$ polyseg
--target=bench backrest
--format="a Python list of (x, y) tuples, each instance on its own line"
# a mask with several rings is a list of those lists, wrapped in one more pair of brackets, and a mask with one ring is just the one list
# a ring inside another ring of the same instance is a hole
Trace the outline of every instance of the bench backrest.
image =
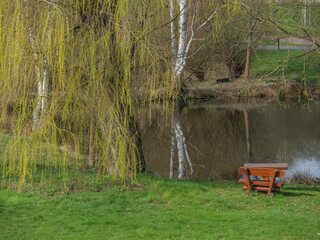
[(250, 174), (250, 175), (254, 176), (258, 176), (271, 177), (274, 175), (274, 171), (277, 170), (275, 178), (276, 177), (282, 177), (284, 175), (283, 171), (274, 169), (262, 168), (252, 168), (240, 167), (238, 171), (240, 173), (238, 174), (244, 175), (246, 174), (245, 169), (248, 169)]
[(245, 163), (244, 166), (246, 168), (265, 168), (274, 169), (287, 170), (288, 168), (288, 163)]

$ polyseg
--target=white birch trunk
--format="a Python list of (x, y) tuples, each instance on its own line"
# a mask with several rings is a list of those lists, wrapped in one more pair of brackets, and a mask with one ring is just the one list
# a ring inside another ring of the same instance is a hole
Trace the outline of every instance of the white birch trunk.
[[(39, 124), (41, 109), (41, 102), (38, 100), (37, 101), (37, 102), (33, 112), (33, 121), (32, 130), (34, 131)], [(38, 84), (38, 98), (39, 100), (40, 93), (41, 95), (41, 89), (40, 74), (40, 70), (38, 66), (35, 66), (36, 76), (36, 80)], [(36, 55), (35, 53), (34, 55)]]
[(179, 163), (178, 175), (178, 179), (184, 179), (186, 176), (186, 168), (185, 153), (184, 144), (185, 138), (182, 130), (181, 125), (179, 121), (177, 121), (175, 126), (174, 127), (175, 134), (177, 143), (177, 147)]
[(173, 160), (175, 156), (175, 150), (177, 150), (178, 154), (179, 167), (178, 170), (178, 179), (185, 179), (187, 175), (187, 163), (188, 163), (190, 170), (190, 174), (192, 177), (193, 173), (193, 168), (189, 155), (186, 142), (186, 136), (183, 125), (180, 119), (179, 115), (179, 111), (175, 111), (172, 116), (172, 135), (171, 148), (170, 169), (170, 178), (174, 177), (173, 176), (173, 167), (174, 165)]
[[(41, 69), (37, 64), (35, 67), (36, 77), (36, 81), (38, 86), (37, 97), (37, 102), (33, 112), (33, 119), (32, 130), (34, 131), (38, 128), (45, 116), (47, 112), (48, 99), (49, 87), (49, 72), (47, 66), (47, 57), (45, 53), (43, 57), (44, 58), (43, 67), (43, 71), (41, 75)], [(29, 39), (30, 40), (33, 53), (36, 64), (38, 63), (39, 59), (38, 51), (36, 48), (35, 40), (33, 36), (32, 29), (28, 27), (28, 31)], [(29, 19), (28, 6), (29, 1), (28, 0), (24, 0), (25, 7), (24, 5), (26, 19)], [(47, 31), (46, 36), (48, 36), (49, 33)], [(46, 41), (49, 39), (47, 37)]]
[(174, 176), (174, 166), (175, 152), (177, 148), (177, 142), (175, 133), (174, 128), (175, 127), (171, 127), (171, 145), (170, 162), (170, 178), (173, 178)]
[(47, 112), (48, 100), (48, 90), (49, 86), (48, 81), (48, 71), (46, 67), (44, 67), (42, 80), (41, 81), (39, 67), (36, 66), (37, 82), (38, 86), (37, 101), (36, 106), (33, 112), (33, 131), (34, 131), (38, 128), (42, 121), (45, 117)]
[[(179, 83), (183, 75), (186, 64), (187, 48), (187, 39), (188, 35), (187, 26), (187, 22), (188, 4), (187, 0), (177, 0), (179, 8), (179, 17), (176, 18), (175, 13), (175, 0), (169, 0), (170, 4), (171, 36), (171, 40), (172, 52), (173, 56), (172, 61), (175, 73), (175, 80)], [(178, 179), (185, 179), (187, 171), (186, 157), (192, 170), (192, 166), (186, 145), (186, 139), (182, 124), (179, 118), (179, 111), (175, 110), (172, 114), (171, 122), (172, 126), (171, 132), (172, 136), (171, 141), (170, 171), (170, 178), (173, 178), (174, 174), (174, 166), (175, 152), (177, 149), (178, 155), (179, 166), (178, 171)], [(176, 26), (179, 25), (179, 29), (177, 32)], [(174, 21), (177, 19), (178, 20), (178, 24)]]
[(185, 67), (186, 63), (186, 56), (187, 36), (188, 35), (187, 28), (187, 16), (188, 4), (187, 0), (178, 0), (179, 10), (180, 10), (179, 19), (179, 39), (177, 52), (176, 59), (175, 69), (175, 73), (178, 78), (181, 78), (184, 72)]
[(307, 23), (307, 12), (306, 5), (306, 1), (304, 1), (304, 4), (302, 8), (302, 22), (304, 27), (306, 27)]

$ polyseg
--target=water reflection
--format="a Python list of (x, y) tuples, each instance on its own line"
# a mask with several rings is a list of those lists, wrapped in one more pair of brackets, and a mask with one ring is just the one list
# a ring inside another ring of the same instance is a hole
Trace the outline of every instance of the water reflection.
[[(191, 104), (182, 108), (180, 114), (180, 120), (183, 125), (187, 139), (187, 144), (194, 172), (192, 178), (200, 179), (219, 178), (230, 179), (238, 177), (237, 168), (247, 162), (289, 162), (289, 169), (294, 169), (297, 163), (307, 166), (307, 160), (313, 159), (315, 163), (315, 176), (320, 177), (319, 169), (320, 149), (320, 111), (317, 105), (313, 105), (308, 109), (298, 105), (282, 106), (275, 104), (228, 104), (205, 103), (201, 104)], [(156, 107), (150, 109), (140, 109), (145, 115), (145, 119), (140, 122), (143, 141), (143, 149), (148, 168), (153, 172), (161, 176), (169, 177), (170, 173), (171, 126), (169, 117), (167, 122), (160, 124), (162, 118), (160, 108)], [(177, 176), (177, 162), (175, 160), (174, 175)], [(191, 178), (190, 173), (187, 173), (187, 177)]]
[(191, 178), (193, 174), (193, 166), (191, 162), (188, 150), (187, 143), (186, 135), (185, 133), (183, 124), (180, 118), (182, 108), (181, 104), (176, 104), (175, 109), (171, 113), (171, 139), (170, 162), (170, 178), (174, 178), (174, 175), (176, 152), (178, 153), (177, 155), (179, 167), (178, 170), (178, 179), (185, 179), (187, 175), (187, 162), (189, 165)]
[(287, 172), (287, 176), (289, 179), (292, 178), (298, 177), (303, 179), (306, 178), (319, 178), (320, 174), (320, 162), (314, 157), (310, 159), (301, 158), (303, 159), (294, 159), (292, 162), (290, 167)]

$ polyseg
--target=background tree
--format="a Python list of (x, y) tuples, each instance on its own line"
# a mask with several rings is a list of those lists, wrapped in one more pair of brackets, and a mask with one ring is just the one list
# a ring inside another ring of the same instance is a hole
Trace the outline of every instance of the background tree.
[(263, 6), (264, 2), (262, 1), (257, 1), (251, 2), (253, 1), (248, 1), (246, 2), (247, 12), (247, 35), (248, 33), (247, 42), (246, 56), (245, 67), (243, 77), (245, 78), (249, 78), (250, 74), (250, 63), (251, 59), (253, 35), (259, 25), (259, 23), (257, 19), (263, 9)]

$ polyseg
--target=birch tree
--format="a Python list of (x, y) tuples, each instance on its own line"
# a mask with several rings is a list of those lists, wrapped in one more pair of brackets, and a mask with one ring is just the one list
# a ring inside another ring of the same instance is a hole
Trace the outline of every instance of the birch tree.
[[(178, 93), (180, 94), (183, 88), (182, 84), (182, 80), (190, 50), (192, 44), (198, 31), (207, 26), (207, 24), (214, 20), (218, 22), (218, 14), (223, 10), (227, 10), (228, 14), (236, 12), (240, 5), (235, 1), (231, 3), (229, 2), (225, 4), (211, 4), (212, 10), (204, 16), (199, 17), (197, 14), (197, 3), (186, 0), (169, 0), (170, 12), (171, 43), (172, 51), (172, 62), (174, 71), (174, 75), (172, 78), (172, 84), (176, 85), (178, 89)], [(186, 143), (186, 138), (182, 123), (179, 117), (179, 107), (176, 106), (172, 114), (171, 121), (172, 129), (170, 165), (170, 177), (173, 178), (175, 153), (178, 152), (178, 161), (179, 165), (178, 170), (178, 178), (183, 180), (186, 176), (187, 170), (187, 161), (190, 167), (190, 173), (192, 176), (193, 170)], [(192, 14), (189, 15), (190, 9), (192, 9)]]
[[(33, 28), (35, 28), (35, 26), (28, 25), (27, 28), (29, 39), (33, 53), (34, 59), (36, 64), (35, 68), (37, 87), (37, 98), (35, 106), (33, 113), (33, 121), (32, 128), (34, 132), (39, 126), (44, 121), (46, 114), (49, 102), (50, 102), (49, 95), (49, 74), (47, 58), (46, 47), (50, 33), (48, 29), (45, 32), (44, 43), (39, 42), (37, 43)], [(24, 12), (26, 19), (30, 19), (30, 12), (32, 15), (32, 2), (29, 0), (24, 0)], [(48, 12), (48, 24), (50, 24), (50, 12)], [(48, 9), (51, 8), (49, 0), (48, 2)], [(42, 54), (42, 58), (41, 60), (39, 54)]]
[[(172, 53), (173, 57), (172, 61), (175, 77), (174, 75), (173, 80), (178, 82), (173, 82), (173, 84), (180, 84), (180, 79), (182, 78), (186, 64), (186, 58), (188, 50), (187, 47), (187, 16), (188, 4), (187, 0), (181, 0), (177, 1), (179, 9), (178, 25), (179, 25), (178, 37), (177, 39), (176, 21), (175, 2), (174, 0), (170, 0), (170, 9), (171, 31), (171, 35)], [(182, 124), (180, 120), (179, 115), (180, 111), (177, 111), (176, 106), (171, 118), (171, 131), (172, 135), (171, 144), (170, 169), (170, 178), (174, 177), (174, 165), (175, 153), (177, 149), (179, 163), (178, 178), (181, 179), (185, 178), (186, 174), (186, 164), (185, 157), (190, 161), (186, 143), (186, 139)], [(190, 164), (190, 165), (192, 169), (192, 164)]]

